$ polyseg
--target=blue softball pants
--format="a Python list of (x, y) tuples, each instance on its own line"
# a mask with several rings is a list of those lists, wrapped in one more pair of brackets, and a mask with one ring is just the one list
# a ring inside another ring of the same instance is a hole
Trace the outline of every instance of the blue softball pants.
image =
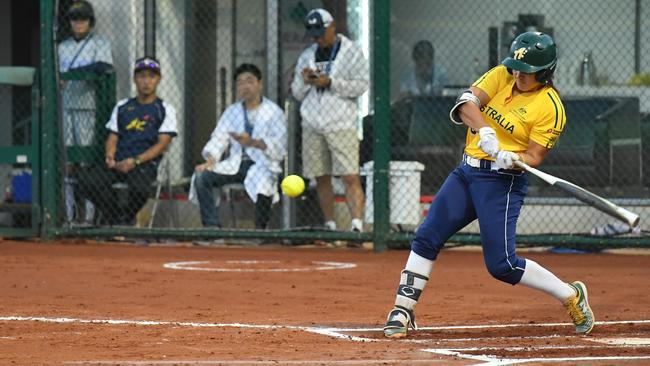
[(415, 239), (411, 242), (411, 249), (420, 256), (435, 261), (439, 252), (450, 237), (477, 218), (479, 223), (484, 260), (489, 273), (495, 278), (513, 285), (519, 283), (525, 268), (525, 260), (515, 254), (516, 223), (527, 192), (528, 181), (526, 175), (521, 172), (512, 170), (494, 170), (490, 168), (493, 163), (487, 160), (482, 160), (480, 168), (470, 166), (464, 161), (452, 171), (443, 184), (431, 205), (427, 217), (417, 230)]

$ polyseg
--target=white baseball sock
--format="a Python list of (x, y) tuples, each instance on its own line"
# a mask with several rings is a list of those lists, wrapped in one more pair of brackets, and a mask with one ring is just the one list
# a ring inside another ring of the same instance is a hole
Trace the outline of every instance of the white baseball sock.
[(576, 295), (575, 290), (566, 283), (562, 281), (552, 273), (535, 262), (529, 259), (526, 259), (526, 267), (523, 275), (519, 283), (524, 286), (545, 292), (559, 300), (560, 302), (564, 303), (567, 299)]
[(422, 275), (426, 277), (430, 277), (430, 274), (432, 270), (433, 265), (433, 261), (423, 257), (419, 255), (413, 251), (411, 251), (405, 267), (406, 270)]

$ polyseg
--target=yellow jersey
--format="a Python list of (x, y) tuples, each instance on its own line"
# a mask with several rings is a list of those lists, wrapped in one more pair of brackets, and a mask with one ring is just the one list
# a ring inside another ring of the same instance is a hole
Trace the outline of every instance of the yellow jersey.
[[(482, 75), (472, 86), (479, 88), (489, 96), (490, 100), (488, 104), (480, 108), (485, 122), (496, 131), (500, 150), (506, 150), (521, 154), (527, 150), (529, 141), (533, 141), (538, 144), (549, 149), (553, 148), (565, 127), (566, 123), (566, 117), (563, 105), (556, 90), (549, 86), (545, 86), (532, 92), (526, 92), (513, 96), (512, 93), (515, 80), (504, 65), (499, 65)], [(466, 154), (475, 158), (494, 160), (478, 147), (479, 134), (468, 128), (465, 151)]]

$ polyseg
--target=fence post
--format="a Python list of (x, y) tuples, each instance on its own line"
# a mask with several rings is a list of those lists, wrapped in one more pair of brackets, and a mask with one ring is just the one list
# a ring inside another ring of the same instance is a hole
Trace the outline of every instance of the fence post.
[(42, 236), (47, 239), (53, 238), (58, 220), (59, 178), (60, 174), (57, 168), (60, 166), (59, 162), (58, 119), (56, 73), (53, 26), (54, 10), (54, 0), (41, 0), (40, 5), (40, 12), (41, 58), (40, 62), (41, 102), (41, 129), (42, 133), (41, 166), (42, 170), (41, 181), (34, 184), (40, 184), (42, 195), (43, 209)]
[(389, 184), (390, 136), (390, 53), (389, 45), (390, 35), (389, 25), (390, 15), (390, 0), (375, 0), (372, 7), (373, 33), (371, 62), (373, 71), (374, 118), (373, 154), (374, 165), (373, 178), (373, 192), (374, 214), (373, 234), (374, 250), (379, 252), (387, 250), (387, 240), (390, 226), (389, 217)]

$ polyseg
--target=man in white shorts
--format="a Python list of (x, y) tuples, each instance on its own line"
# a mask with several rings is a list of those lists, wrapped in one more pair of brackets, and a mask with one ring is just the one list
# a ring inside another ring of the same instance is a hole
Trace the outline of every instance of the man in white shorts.
[(357, 137), (357, 98), (367, 91), (369, 84), (369, 66), (360, 46), (341, 34), (336, 34), (336, 24), (331, 14), (323, 9), (313, 9), (306, 15), (305, 24), (307, 33), (315, 42), (304, 50), (298, 59), (291, 88), (293, 96), (301, 102), (303, 161), (303, 175), (307, 178), (316, 178), (318, 197), (326, 228), (333, 230), (337, 229), (334, 219), (334, 194), (332, 184), (332, 176), (339, 176), (344, 183), (346, 200), (352, 219), (350, 230), (359, 232), (363, 230), (362, 218), (364, 203), (364, 196), (359, 175), (359, 141)]

